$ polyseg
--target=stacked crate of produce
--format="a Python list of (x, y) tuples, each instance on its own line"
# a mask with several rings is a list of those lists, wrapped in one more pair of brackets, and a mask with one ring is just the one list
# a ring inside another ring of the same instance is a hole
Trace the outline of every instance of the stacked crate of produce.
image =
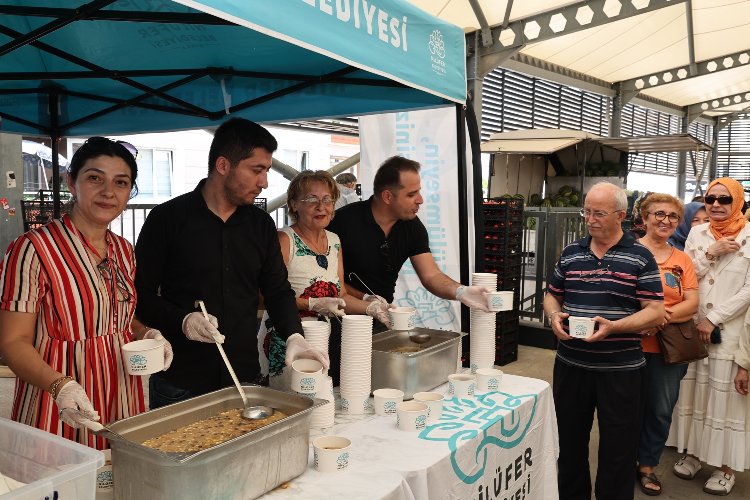
[(480, 237), (483, 250), (483, 261), (479, 263), (477, 271), (497, 274), (497, 290), (514, 290), (514, 310), (497, 313), (496, 330), (496, 365), (504, 365), (517, 359), (519, 326), (518, 317), (520, 282), (522, 267), (522, 247), (524, 198), (520, 195), (512, 196), (507, 195), (499, 198), (486, 199), (483, 204), (484, 230)]

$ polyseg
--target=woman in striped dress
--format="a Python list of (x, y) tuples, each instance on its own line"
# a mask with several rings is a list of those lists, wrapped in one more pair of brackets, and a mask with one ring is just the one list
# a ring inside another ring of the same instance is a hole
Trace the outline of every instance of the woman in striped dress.
[[(5, 255), (0, 272), (0, 352), (17, 377), (12, 412), (13, 419), (98, 449), (107, 448), (107, 441), (89, 432), (85, 426), (87, 420), (100, 420), (103, 425), (144, 411), (144, 397), (140, 378), (128, 375), (122, 361), (121, 346), (137, 338), (164, 339), (157, 330), (147, 328), (134, 318), (136, 297), (134, 285), (135, 262), (132, 244), (108, 230), (108, 224), (121, 214), (135, 188), (137, 167), (131, 145), (93, 136), (78, 149), (71, 161), (68, 183), (74, 202), (70, 215), (24, 234), (11, 243)], [(171, 363), (171, 345), (165, 343), (165, 368)]]

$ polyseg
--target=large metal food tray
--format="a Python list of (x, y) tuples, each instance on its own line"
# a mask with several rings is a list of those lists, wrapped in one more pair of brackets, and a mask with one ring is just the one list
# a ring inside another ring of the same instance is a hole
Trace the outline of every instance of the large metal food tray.
[[(405, 398), (412, 398), (415, 393), (430, 390), (446, 382), (449, 375), (457, 371), (460, 344), (460, 340), (464, 333), (422, 328), (416, 328), (406, 331), (393, 330), (373, 335), (372, 370), (372, 390), (383, 388), (394, 388), (402, 390)], [(412, 353), (389, 352), (396, 348), (409, 346), (414, 347), (419, 346), (410, 339), (410, 333), (429, 334), (431, 339), (422, 345), (419, 351)]]
[(264, 404), (283, 411), (288, 417), (203, 451), (191, 453), (166, 453), (143, 446), (142, 441), (231, 409), (242, 407), (242, 400), (234, 386), (112, 423), (106, 428), (119, 435), (106, 435), (111, 440), (115, 499), (150, 499), (203, 498), (242, 499), (255, 498), (304, 472), (308, 462), (309, 427), (312, 408), (326, 402), (254, 385), (245, 385), (243, 388), (250, 404)]

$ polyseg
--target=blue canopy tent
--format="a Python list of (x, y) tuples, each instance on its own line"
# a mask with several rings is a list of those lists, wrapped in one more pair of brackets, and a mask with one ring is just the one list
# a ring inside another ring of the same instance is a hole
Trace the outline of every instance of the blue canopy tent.
[[(464, 31), (422, 11), (403, 0), (378, 0), (377, 5), (366, 0), (201, 0), (95, 0), (85, 4), (80, 0), (0, 0), (0, 131), (52, 137), (53, 161), (57, 158), (57, 139), (64, 136), (104, 135), (215, 127), (229, 115), (246, 117), (259, 123), (356, 115), (431, 107), (466, 101)], [(59, 214), (59, 181), (55, 184), (55, 214)]]

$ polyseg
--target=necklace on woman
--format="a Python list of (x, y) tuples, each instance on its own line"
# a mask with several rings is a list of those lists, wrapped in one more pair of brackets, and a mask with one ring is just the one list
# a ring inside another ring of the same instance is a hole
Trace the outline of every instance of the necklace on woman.
[(662, 246), (657, 246), (656, 243), (644, 237), (637, 240), (648, 249), (654, 255), (656, 262), (660, 265), (667, 261), (672, 255), (674, 251), (674, 247), (665, 242)]

